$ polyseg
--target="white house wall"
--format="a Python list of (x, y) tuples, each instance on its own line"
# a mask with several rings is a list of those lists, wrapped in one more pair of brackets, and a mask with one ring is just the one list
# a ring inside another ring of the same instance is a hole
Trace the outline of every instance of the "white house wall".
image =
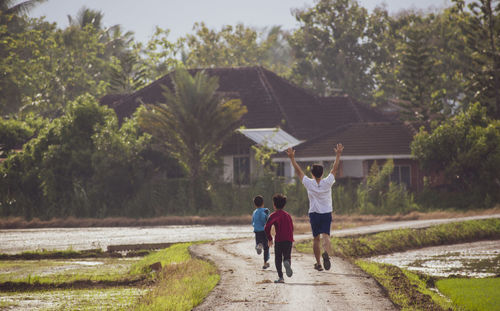
[(360, 178), (364, 177), (363, 172), (363, 161), (361, 160), (342, 160), (341, 162), (342, 168), (342, 172), (343, 176), (348, 177), (353, 177)]
[(224, 156), (223, 158), (224, 170), (223, 174), (225, 183), (226, 182), (232, 182), (234, 177), (234, 165), (233, 156)]

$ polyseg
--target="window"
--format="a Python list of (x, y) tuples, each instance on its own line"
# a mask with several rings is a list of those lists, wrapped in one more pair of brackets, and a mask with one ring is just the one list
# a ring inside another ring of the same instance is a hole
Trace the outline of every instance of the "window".
[(234, 157), (233, 160), (234, 173), (233, 175), (234, 179), (234, 183), (239, 184), (249, 184), (250, 180), (250, 161), (249, 157)]
[(284, 177), (285, 175), (285, 163), (283, 162), (275, 162), (274, 165), (273, 169), (278, 177)]
[(396, 166), (395, 164), (393, 173), (391, 175), (390, 180), (400, 184), (405, 184), (407, 188), (411, 185), (411, 181), (410, 166)]

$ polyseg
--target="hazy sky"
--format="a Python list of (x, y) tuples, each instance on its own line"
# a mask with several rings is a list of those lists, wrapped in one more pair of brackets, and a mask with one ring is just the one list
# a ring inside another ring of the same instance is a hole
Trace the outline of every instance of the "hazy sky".
[[(292, 8), (312, 7), (316, 1), (312, 0), (138, 0), (50, 0), (45, 3), (41, 4), (31, 11), (30, 16), (38, 17), (45, 16), (48, 21), (55, 22), (61, 27), (66, 27), (68, 23), (67, 15), (75, 16), (79, 9), (84, 6), (104, 13), (103, 25), (108, 26), (121, 24), (125, 31), (134, 31), (136, 40), (145, 42), (150, 38), (156, 25), (162, 28), (171, 30), (169, 39), (173, 40), (188, 33), (192, 33), (193, 23), (203, 21), (210, 28), (220, 29), (222, 25), (234, 25), (241, 22), (247, 26), (252, 26), (262, 28), (267, 26), (282, 25), (284, 29), (292, 29), (297, 27), (297, 23), (291, 13)], [(430, 7), (441, 8), (450, 4), (451, 0), (357, 0), (362, 6), (370, 10), (384, 2), (391, 13), (410, 8), (426, 9)]]

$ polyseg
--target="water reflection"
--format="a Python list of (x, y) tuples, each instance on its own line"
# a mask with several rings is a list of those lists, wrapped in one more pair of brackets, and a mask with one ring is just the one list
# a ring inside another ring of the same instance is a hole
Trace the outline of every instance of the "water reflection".
[(395, 265), (413, 271), (418, 271), (432, 276), (445, 277), (456, 275), (471, 277), (486, 277), (495, 276), (500, 274), (500, 240), (495, 241), (488, 241), (458, 244), (445, 246), (432, 247), (380, 256), (371, 258), (373, 261)]

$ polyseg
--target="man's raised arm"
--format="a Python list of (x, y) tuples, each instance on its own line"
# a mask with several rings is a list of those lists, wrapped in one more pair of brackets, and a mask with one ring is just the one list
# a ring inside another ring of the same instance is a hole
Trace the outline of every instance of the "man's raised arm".
[(338, 143), (334, 149), (334, 150), (336, 153), (336, 158), (331, 171), (332, 175), (334, 175), (336, 178), (337, 176), (338, 169), (340, 162), (340, 157), (342, 152), (344, 148), (342, 144), (340, 143)]
[(287, 150), (287, 154), (290, 159), (295, 171), (295, 172), (301, 181), (303, 180), (304, 174), (300, 167), (295, 160), (295, 150), (291, 148), (288, 148)]

